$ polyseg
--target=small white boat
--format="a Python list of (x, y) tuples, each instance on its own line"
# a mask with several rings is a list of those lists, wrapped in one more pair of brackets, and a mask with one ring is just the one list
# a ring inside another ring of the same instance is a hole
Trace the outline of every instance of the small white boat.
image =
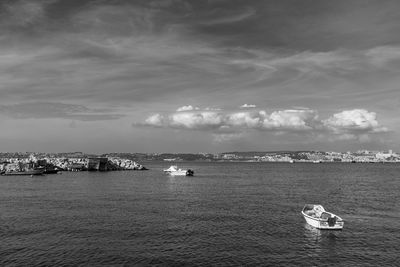
[(344, 222), (341, 217), (338, 216), (330, 212), (325, 211), (325, 209), (320, 205), (310, 204), (306, 204), (303, 209), (302, 213), (307, 223), (312, 226), (318, 229), (339, 230), (343, 229)]
[(164, 169), (164, 173), (165, 172), (171, 175), (176, 176), (192, 176), (194, 175), (194, 171), (189, 169), (181, 169), (176, 166), (177, 165), (173, 165), (168, 168), (169, 169)]

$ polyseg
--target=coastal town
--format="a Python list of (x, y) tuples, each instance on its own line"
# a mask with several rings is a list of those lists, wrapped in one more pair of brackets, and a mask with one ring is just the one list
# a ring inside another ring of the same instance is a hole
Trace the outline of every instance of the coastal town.
[[(394, 150), (382, 151), (377, 151), (361, 150), (354, 152), (334, 152), (312, 151), (284, 151), (262, 152), (229, 152), (213, 154), (211, 153), (199, 153), (195, 154), (185, 153), (157, 153), (147, 154), (141, 153), (129, 154), (125, 154), (125, 156), (139, 162), (160, 161), (172, 162), (177, 161), (200, 161), (231, 162), (239, 161), (246, 162), (279, 162), (296, 163), (294, 162), (305, 163), (330, 163), (340, 162), (347, 163), (400, 163), (400, 154), (393, 151)], [(122, 155), (116, 154), (113, 156), (120, 156)]]
[(361, 150), (356, 152), (338, 152), (304, 151), (250, 152), (232, 152), (215, 154), (207, 153), (199, 153), (195, 154), (185, 153), (165, 153), (161, 154), (157, 153), (115, 153), (100, 155), (85, 154), (81, 152), (63, 153), (58, 153), (54, 154), (25, 152), (21, 153), (0, 153), (0, 172), (5, 173), (16, 173), (22, 170), (33, 169), (38, 169), (45, 173), (56, 173), (60, 171), (106, 171), (129, 170), (147, 170), (147, 168), (137, 162), (147, 162), (156, 161), (171, 162), (180, 161), (233, 162), (237, 161), (250, 162), (268, 162), (305, 163), (309, 162), (316, 163), (342, 162), (349, 163), (400, 163), (400, 154), (391, 150), (385, 151), (375, 151)]
[(292, 163), (297, 162), (312, 162), (314, 163), (331, 162), (365, 163), (391, 163), (400, 162), (400, 154), (396, 153), (391, 150), (387, 151), (374, 151), (363, 150), (355, 152), (331, 152), (311, 151), (289, 152), (268, 152), (264, 154), (253, 155), (245, 153), (229, 153), (221, 155), (221, 159), (226, 160), (234, 159), (235, 160), (243, 160), (261, 162), (288, 162)]

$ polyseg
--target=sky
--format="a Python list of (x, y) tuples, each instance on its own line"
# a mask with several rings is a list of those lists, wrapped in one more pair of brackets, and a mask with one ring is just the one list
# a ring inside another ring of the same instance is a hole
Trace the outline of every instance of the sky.
[(0, 0), (0, 152), (70, 152), (103, 153), (113, 152), (170, 153), (213, 153), (235, 151), (318, 150), (326, 151), (389, 150), (400, 151), (400, 2), (387, 0), (270, 0), (96, 0)]

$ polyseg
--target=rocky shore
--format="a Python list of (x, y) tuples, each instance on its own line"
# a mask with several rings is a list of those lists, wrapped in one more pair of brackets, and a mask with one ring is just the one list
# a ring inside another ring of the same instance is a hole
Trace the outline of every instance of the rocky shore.
[(28, 157), (20, 158), (18, 157), (0, 158), (0, 172), (6, 172), (11, 171), (15, 172), (30, 169), (43, 169), (45, 173), (55, 173), (59, 171), (107, 171), (130, 170), (147, 170), (147, 168), (133, 160), (116, 157), (38, 157), (32, 154)]

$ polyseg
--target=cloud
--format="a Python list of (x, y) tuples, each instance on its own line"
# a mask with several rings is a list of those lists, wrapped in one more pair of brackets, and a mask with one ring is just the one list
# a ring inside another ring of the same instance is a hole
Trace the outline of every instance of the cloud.
[[(368, 49), (355, 51), (350, 49), (340, 49), (324, 52), (305, 51), (285, 54), (286, 53), (274, 53), (267, 50), (243, 49), (243, 53), (247, 52), (248, 58), (241, 58), (238, 56), (229, 62), (233, 65), (241, 66), (245, 68), (253, 67), (254, 71), (258, 71), (260, 79), (270, 79), (277, 76), (283, 71), (296, 71), (298, 76), (305, 74), (310, 74), (319, 75), (326, 74), (334, 76), (346, 76), (373, 71), (388, 70), (394, 71), (398, 68), (398, 64), (400, 60), (400, 46), (378, 46)], [(390, 65), (397, 63), (397, 66)]]
[(283, 56), (278, 58), (273, 59), (268, 63), (275, 67), (292, 67), (304, 71), (330, 69), (352, 69), (354, 64), (354, 58), (355, 54), (345, 50), (333, 50), (335, 51), (323, 52), (309, 52), (311, 51), (302, 52), (287, 56)]
[(250, 104), (244, 104), (239, 107), (241, 108), (256, 108), (256, 105)]
[(376, 119), (376, 113), (361, 109), (347, 110), (334, 114), (327, 119), (321, 120), (316, 110), (308, 109), (289, 109), (274, 111), (268, 114), (265, 110), (238, 112), (215, 112), (197, 111), (193, 110), (182, 112), (178, 112), (167, 115), (156, 114), (148, 117), (143, 125), (148, 126), (181, 129), (192, 130), (207, 131), (213, 133), (216, 140), (220, 142), (243, 137), (243, 133), (250, 130), (255, 130), (259, 132), (273, 132), (277, 134), (294, 134), (308, 136), (318, 136), (319, 139), (324, 138), (328, 141), (334, 141), (357, 140), (360, 142), (369, 142), (371, 139), (369, 134), (386, 133), (388, 129), (379, 125)]
[[(186, 130), (182, 135), (203, 137), (204, 132), (223, 134), (227, 137), (239, 133), (245, 135), (252, 130), (259, 139), (286, 132), (295, 135), (311, 135), (318, 131), (333, 138), (356, 138), (362, 134), (371, 135), (377, 130), (345, 129), (337, 125), (325, 124), (317, 116), (317, 110), (327, 118), (326, 112), (337, 108), (337, 102), (346, 110), (355, 105), (386, 113), (385, 122), (398, 129), (398, 103), (386, 105), (384, 101), (398, 98), (400, 48), (396, 12), (399, 4), (382, 5), (376, 1), (361, 8), (348, 8), (348, 3), (288, 3), (284, 1), (238, 1), (215, 0), (209, 1), (169, 0), (128, 1), (83, 0), (79, 1), (57, 0), (0, 0), (0, 113), (12, 118), (59, 118), (70, 121), (116, 119), (121, 117), (119, 110), (132, 117), (130, 121), (143, 120), (145, 125)], [(169, 138), (161, 135), (168, 130), (142, 129), (149, 132), (148, 138), (161, 143)], [(102, 126), (117, 129), (122, 119), (111, 125), (109, 120)], [(260, 101), (266, 101), (267, 110), (256, 110), (255, 104), (260, 105)], [(297, 107), (289, 110), (282, 107), (311, 106), (314, 110), (304, 111)], [(98, 106), (115, 107), (115, 110), (97, 110)], [(160, 113), (155, 107), (162, 111), (174, 106), (170, 113)], [(27, 123), (20, 120), (6, 120), (21, 124)], [(228, 104), (234, 106), (235, 110), (226, 109)], [(40, 102), (34, 107), (30, 107), (34, 101)], [(208, 107), (225, 107), (220, 110)]]
[(188, 106), (183, 106), (177, 109), (176, 111), (178, 112), (187, 111), (198, 110), (201, 108), (190, 106), (192, 105), (186, 105)]
[[(2, 98), (0, 103), (20, 102), (44, 99), (51, 102), (61, 99), (73, 102), (85, 99), (89, 101), (115, 104), (150, 101), (194, 88), (215, 88), (214, 78), (226, 73), (223, 67), (224, 63), (217, 49), (205, 41), (187, 36), (190, 32), (189, 26), (173, 19), (169, 10), (157, 10), (146, 5), (128, 3), (124, 4), (112, 3), (106, 4), (106, 1), (89, 1), (82, 4), (73, 3), (68, 8), (68, 12), (61, 12), (63, 17), (58, 20), (53, 16), (48, 16), (48, 23), (32, 35), (26, 34), (23, 29), (14, 30), (8, 25), (9, 31), (0, 31), (0, 40), (5, 42), (0, 49), (1, 66), (0, 71)], [(9, 16), (17, 12), (19, 4), (32, 11), (28, 24), (45, 17), (46, 9), (45, 1), (20, 1), (12, 5), (13, 12), (8, 12)], [(62, 7), (61, 3), (50, 7), (54, 11)], [(0, 16), (0, 20), (8, 21), (4, 16)], [(37, 5), (37, 10), (29, 5)], [(6, 26), (0, 24), (0, 29)]]
[(400, 59), (400, 47), (396, 46), (379, 46), (381, 47), (377, 47), (367, 50), (364, 55), (368, 58), (371, 63), (378, 67), (386, 67), (388, 63), (390, 63), (394, 61), (399, 61)]
[(222, 111), (222, 109), (221, 108), (211, 107), (207, 107), (203, 110), (210, 111)]
[(259, 128), (262, 122), (262, 118), (259, 113), (247, 112), (235, 112), (237, 113), (227, 114), (226, 117), (225, 122), (225, 127), (229, 127), (229, 128), (233, 127), (238, 128), (236, 127), (243, 128)]
[[(249, 102), (258, 96), (256, 90), (272, 83), (285, 82), (304, 73), (341, 71), (347, 74), (354, 70), (368, 70), (372, 65), (377, 66), (381, 54), (385, 53), (387, 58), (394, 56), (399, 49), (395, 46), (378, 48), (362, 52), (342, 49), (316, 53), (312, 51), (296, 50), (279, 50), (266, 46), (262, 49), (256, 49), (252, 46), (234, 46), (226, 36), (229, 31), (219, 36), (214, 33), (201, 31), (198, 27), (199, 21), (214, 21), (217, 27), (223, 27), (227, 23), (247, 23), (260, 18), (252, 13), (262, 11), (254, 7), (248, 8), (246, 4), (229, 4), (229, 1), (223, 3), (226, 9), (213, 2), (204, 10), (193, 4), (194, 11), (184, 8), (188, 1), (150, 1), (145, 3), (118, 1), (84, 1), (80, 4), (74, 3), (68, 5), (68, 12), (62, 10), (67, 5), (54, 1), (8, 1), (7, 16), (26, 18), (15, 24), (29, 25), (45, 19), (41, 30), (30, 35), (21, 29), (0, 34), (9, 45), (0, 48), (0, 58), (2, 62), (0, 69), (0, 90), (4, 90), (7, 99), (2, 95), (1, 103), (35, 100), (56, 101), (61, 98), (70, 102), (83, 99), (103, 103), (124, 104), (133, 102), (174, 101), (171, 96), (185, 91), (190, 98), (195, 99), (202, 98), (203, 102), (188, 102), (200, 105), (212, 105), (209, 100), (215, 97), (212, 93), (219, 91), (224, 93), (229, 90), (231, 98), (239, 95), (243, 87), (248, 88)], [(245, 30), (239, 27), (236, 38), (240, 38)], [(60, 19), (49, 11), (57, 11), (63, 15)], [(16, 16), (19, 11), (26, 15)], [(179, 10), (174, 9), (176, 5), (181, 6)], [(363, 61), (372, 63), (365, 65)], [(275, 98), (273, 92), (270, 97)]]
[(92, 121), (111, 120), (115, 120), (125, 116), (120, 114), (115, 114), (109, 111), (102, 109), (91, 109), (81, 105), (70, 104), (60, 103), (38, 102), (31, 102), (29, 103), (22, 103), (10, 105), (0, 105), (0, 114), (16, 119), (44, 119), (48, 118), (71, 119), (83, 121)]
[[(256, 13), (256, 9), (249, 7), (244, 8), (246, 9), (242, 9), (234, 11), (228, 12), (225, 10), (223, 10), (225, 12), (212, 12), (215, 14), (211, 14), (217, 18), (208, 19), (201, 22), (199, 24), (209, 26), (213, 25), (214, 26), (220, 24), (230, 24), (240, 22), (249, 18), (255, 15)], [(217, 10), (217, 11), (221, 11), (222, 10)]]
[(359, 133), (376, 133), (387, 132), (388, 129), (380, 126), (376, 118), (377, 116), (375, 112), (370, 112), (364, 109), (354, 109), (352, 110), (348, 110), (337, 113), (327, 119), (322, 121), (325, 127), (338, 134)]
[(53, 1), (33, 1), (21, 0), (19, 1), (10, 1), (5, 3), (3, 7), (3, 14), (0, 14), (3, 18), (0, 21), (4, 23), (7, 26), (29, 26), (39, 21), (45, 17), (45, 7)]
[(250, 129), (282, 131), (285, 130), (291, 131), (306, 130), (311, 130), (314, 126), (318, 124), (317, 120), (318, 116), (316, 111), (312, 110), (289, 110), (275, 111), (268, 115), (266, 111), (238, 112), (229, 112), (231, 113), (212, 111), (196, 111), (192, 109), (188, 109), (184, 112), (180, 111), (166, 116), (160, 114), (152, 115), (145, 120), (145, 125), (152, 126), (203, 130), (211, 130), (226, 131), (234, 129)]
[(205, 112), (191, 113), (177, 113), (170, 115), (168, 122), (170, 126), (179, 128), (196, 129), (216, 129), (220, 128), (223, 124), (223, 116), (219, 113), (215, 112), (203, 111)]
[(227, 142), (243, 138), (243, 134), (241, 133), (220, 133), (216, 134), (213, 134), (214, 142), (219, 143)]
[(145, 120), (145, 125), (149, 125), (157, 127), (161, 127), (165, 125), (164, 121), (164, 117), (162, 115), (158, 114), (153, 114), (155, 115), (152, 115)]
[(102, 33), (116, 37), (119, 36), (126, 36), (130, 34), (134, 34), (138, 36), (151, 33), (154, 29), (156, 21), (157, 10), (148, 8), (143, 6), (132, 6), (127, 3), (118, 5), (110, 3), (96, 4), (88, 4), (86, 8), (80, 10), (73, 16), (74, 22), (79, 27), (81, 31), (90, 33), (92, 37), (97, 36)]
[(269, 116), (266, 116), (263, 123), (263, 127), (266, 129), (282, 129), (293, 130), (309, 130), (313, 129), (316, 124), (318, 116), (316, 111), (312, 110), (285, 110), (281, 111), (276, 111), (272, 112)]

